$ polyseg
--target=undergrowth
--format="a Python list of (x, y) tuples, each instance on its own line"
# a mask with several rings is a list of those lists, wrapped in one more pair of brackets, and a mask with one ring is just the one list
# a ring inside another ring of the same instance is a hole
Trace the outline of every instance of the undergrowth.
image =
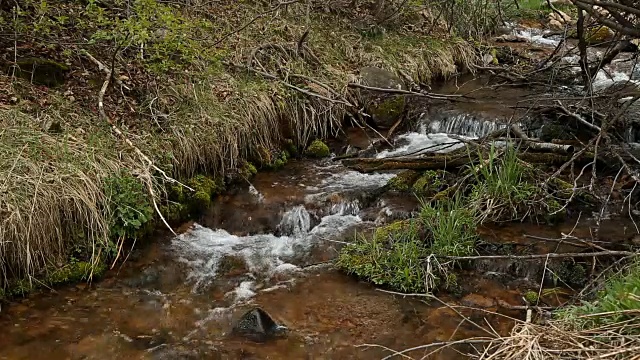
[[(389, 181), (389, 186), (397, 190), (400, 183), (405, 190), (410, 187), (421, 200), (420, 212), (413, 227), (401, 226), (397, 223), (376, 229), (372, 236), (358, 235), (358, 241), (342, 248), (338, 266), (348, 272), (382, 285), (389, 286), (401, 291), (433, 291), (440, 285), (449, 286), (450, 272), (457, 263), (448, 258), (471, 256), (476, 252), (477, 226), (489, 222), (520, 220), (541, 217), (560, 209), (559, 203), (541, 187), (537, 185), (539, 181), (527, 165), (518, 158), (516, 147), (501, 148), (493, 146), (487, 151), (478, 153), (478, 161), (462, 172), (459, 184), (449, 186), (446, 180), (448, 176), (445, 172), (426, 171), (423, 175), (402, 176), (398, 181)], [(406, 269), (407, 264), (396, 260), (397, 246), (410, 246), (417, 251), (412, 253), (415, 269)], [(396, 273), (419, 273), (421, 281), (418, 287), (408, 276), (401, 279), (394, 277)], [(413, 186), (405, 181), (410, 178), (414, 180)]]
[(449, 286), (452, 278), (448, 273), (454, 262), (438, 262), (437, 256), (468, 256), (474, 252), (476, 235), (474, 214), (457, 199), (442, 201), (434, 204), (424, 203), (419, 219), (401, 221), (379, 228), (370, 236), (358, 235), (354, 243), (346, 245), (341, 251), (336, 266), (350, 273), (379, 285), (386, 286), (399, 291), (408, 292), (432, 292), (440, 285)]
[[(594, 329), (622, 323), (637, 318), (640, 308), (640, 262), (634, 261), (631, 265), (608, 278), (592, 300), (584, 301), (579, 305), (568, 306), (557, 311), (555, 315), (561, 322), (574, 329), (583, 330)], [(628, 334), (640, 335), (640, 328), (630, 326), (625, 328)]]

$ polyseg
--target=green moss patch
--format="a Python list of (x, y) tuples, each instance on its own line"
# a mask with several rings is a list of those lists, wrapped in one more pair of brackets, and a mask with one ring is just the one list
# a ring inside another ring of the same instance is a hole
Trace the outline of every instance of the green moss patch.
[(317, 139), (312, 142), (305, 150), (305, 155), (315, 158), (322, 158), (330, 156), (330, 150), (328, 146), (321, 140)]

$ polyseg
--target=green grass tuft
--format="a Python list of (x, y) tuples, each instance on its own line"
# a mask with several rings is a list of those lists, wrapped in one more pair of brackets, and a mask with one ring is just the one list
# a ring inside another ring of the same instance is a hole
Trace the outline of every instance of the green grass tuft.
[[(640, 262), (634, 261), (630, 266), (620, 273), (613, 275), (606, 280), (603, 289), (597, 293), (595, 299), (588, 301), (584, 301), (581, 305), (569, 306), (556, 311), (555, 315), (560, 320), (571, 327), (578, 329), (594, 329), (603, 326), (610, 325), (637, 318), (637, 312), (640, 311)], [(625, 329), (631, 333), (636, 334), (640, 334), (640, 329), (630, 326)]]

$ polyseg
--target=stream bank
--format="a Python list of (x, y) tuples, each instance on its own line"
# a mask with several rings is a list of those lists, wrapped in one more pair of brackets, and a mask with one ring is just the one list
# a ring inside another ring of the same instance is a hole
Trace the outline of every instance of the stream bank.
[[(249, 183), (241, 184), (216, 198), (211, 207), (195, 222), (181, 225), (178, 236), (163, 235), (131, 253), (122, 267), (108, 273), (105, 279), (90, 285), (81, 284), (31, 296), (3, 307), (0, 323), (6, 331), (0, 341), (0, 358), (11, 359), (61, 359), (110, 359), (115, 356), (136, 359), (336, 359), (340, 358), (379, 359), (391, 353), (380, 346), (401, 349), (441, 342), (485, 336), (485, 331), (461, 319), (459, 312), (476, 323), (488, 321), (499, 335), (507, 336), (515, 322), (502, 315), (522, 319), (526, 293), (538, 290), (546, 267), (544, 261), (501, 260), (481, 261), (457, 273), (459, 287), (453, 292), (437, 293), (439, 300), (390, 294), (333, 269), (331, 263), (344, 243), (352, 242), (355, 233), (414, 216), (420, 205), (415, 196), (389, 191), (388, 184), (396, 172), (358, 173), (329, 158), (291, 160), (283, 169), (259, 172)], [(451, 136), (478, 137), (499, 128), (511, 114), (504, 97), (498, 96), (477, 108), (430, 108), (407, 132), (396, 135), (392, 146), (378, 151), (377, 156), (391, 156), (455, 140)], [(574, 246), (526, 238), (524, 234), (551, 239), (561, 238), (563, 233), (587, 238), (595, 224), (586, 213), (577, 226), (575, 214), (558, 225), (508, 224), (480, 227), (481, 251), (526, 254), (573, 251)], [(259, 343), (232, 333), (240, 318), (256, 306), (267, 312), (276, 323), (287, 327), (286, 336)], [(616, 218), (600, 223), (600, 241), (624, 242), (632, 235), (633, 223)], [(547, 275), (540, 301), (552, 307), (568, 300), (575, 290)], [(359, 129), (351, 129), (344, 143), (330, 144), (332, 149), (369, 148), (372, 140)], [(446, 349), (434, 356), (440, 359), (463, 359), (470, 346), (463, 344)]]

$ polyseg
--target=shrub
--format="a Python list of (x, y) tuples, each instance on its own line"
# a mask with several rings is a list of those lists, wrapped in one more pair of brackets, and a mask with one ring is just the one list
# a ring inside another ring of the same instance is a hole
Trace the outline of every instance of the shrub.
[(111, 234), (118, 238), (135, 238), (138, 233), (147, 222), (152, 219), (153, 211), (151, 204), (148, 198), (148, 194), (139, 180), (127, 174), (122, 174), (105, 179), (105, 194), (109, 200), (109, 204), (111, 217)]

